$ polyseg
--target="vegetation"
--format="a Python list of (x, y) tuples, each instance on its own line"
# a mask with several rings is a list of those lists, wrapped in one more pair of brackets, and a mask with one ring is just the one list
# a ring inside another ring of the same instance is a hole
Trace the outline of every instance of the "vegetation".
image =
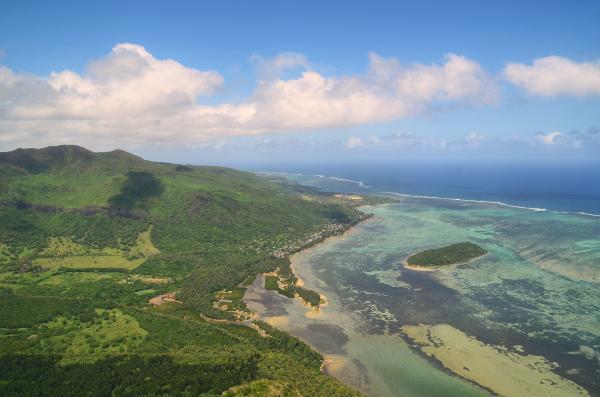
[(293, 299), (297, 295), (306, 302), (314, 307), (318, 307), (321, 302), (320, 294), (316, 292), (296, 285), (296, 279), (292, 272), (291, 272), (289, 259), (285, 258), (284, 260), (280, 261), (279, 266), (276, 271), (276, 275), (264, 275), (264, 289), (276, 291), (280, 294)]
[(300, 287), (296, 287), (295, 290), (301, 298), (311, 305), (316, 307), (320, 305), (321, 299), (320, 294), (314, 291)]
[(151, 198), (160, 196), (164, 192), (164, 187), (161, 181), (150, 172), (130, 171), (127, 174), (127, 178), (123, 184), (119, 193), (109, 199), (109, 203), (112, 208), (117, 210), (126, 209), (131, 209)]
[(260, 380), (232, 388), (223, 394), (224, 397), (241, 397), (245, 396), (260, 397), (299, 397), (302, 395), (287, 383), (274, 381), (263, 380)]
[[(247, 310), (242, 299), (245, 289), (260, 273), (277, 272), (274, 282), (279, 293), (300, 297), (318, 306), (318, 294), (295, 286), (295, 279), (290, 271), (288, 255), (328, 236), (341, 232), (367, 216), (354, 208), (356, 202), (314, 191), (301, 191), (243, 172), (217, 167), (198, 167), (149, 162), (122, 151), (95, 153), (76, 146), (62, 146), (43, 149), (23, 149), (0, 154), (0, 340), (0, 396), (27, 395), (207, 395), (252, 395), (259, 390), (277, 395), (354, 395), (351, 390), (319, 372), (323, 358), (301, 341), (262, 323), (256, 323), (265, 334), (233, 321)], [(147, 302), (150, 298), (167, 294), (176, 298), (154, 307)]]
[(48, 246), (38, 253), (40, 257), (32, 261), (37, 265), (45, 269), (52, 269), (61, 268), (83, 270), (92, 270), (104, 271), (109, 268), (112, 271), (129, 271), (138, 267), (149, 257), (156, 255), (161, 252), (153, 245), (151, 239), (152, 224), (147, 230), (139, 234), (135, 245), (127, 247), (123, 250), (112, 248), (106, 248), (100, 249), (88, 248), (80, 244), (74, 242), (68, 237), (61, 238), (51, 237)]
[(268, 275), (269, 276), (265, 276), (265, 286), (264, 284), (265, 289), (270, 290), (277, 290), (279, 289), (278, 280), (279, 280), (278, 276), (274, 276)]
[(440, 248), (422, 251), (408, 257), (407, 263), (412, 266), (441, 266), (467, 262), (468, 261), (481, 256), (487, 253), (487, 251), (475, 244), (468, 242), (459, 243)]

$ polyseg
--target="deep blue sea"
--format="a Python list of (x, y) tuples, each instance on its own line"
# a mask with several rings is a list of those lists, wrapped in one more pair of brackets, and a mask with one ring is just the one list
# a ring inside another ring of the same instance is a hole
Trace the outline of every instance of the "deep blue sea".
[[(572, 165), (514, 165), (450, 164), (407, 164), (347, 165), (285, 165), (247, 168), (256, 171), (268, 171), (340, 178), (355, 181), (357, 190), (394, 192), (405, 194), (503, 202), (512, 205), (559, 211), (578, 212), (600, 215), (600, 164)], [(340, 184), (339, 189), (348, 190), (348, 184)], [(323, 180), (318, 184), (323, 187)]]

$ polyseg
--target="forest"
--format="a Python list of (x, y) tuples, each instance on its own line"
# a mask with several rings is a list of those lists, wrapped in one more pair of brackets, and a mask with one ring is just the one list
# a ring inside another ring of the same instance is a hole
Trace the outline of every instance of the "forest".
[[(340, 233), (369, 215), (328, 194), (279, 183), (248, 173), (225, 168), (154, 163), (120, 150), (98, 154), (77, 146), (60, 146), (0, 153), (0, 339), (0, 396), (39, 396), (176, 395), (187, 396), (246, 395), (249, 389), (265, 395), (283, 389), (290, 395), (310, 395), (351, 396), (357, 393), (320, 372), (322, 357), (299, 340), (260, 321), (254, 321), (260, 332), (236, 321), (245, 308), (241, 297), (245, 288), (258, 274), (277, 271), (288, 281), (288, 292), (318, 306), (320, 294), (295, 286), (287, 256), (329, 235)], [(176, 298), (156, 306), (149, 303), (151, 298), (168, 294)], [(220, 305), (222, 299), (232, 303)]]

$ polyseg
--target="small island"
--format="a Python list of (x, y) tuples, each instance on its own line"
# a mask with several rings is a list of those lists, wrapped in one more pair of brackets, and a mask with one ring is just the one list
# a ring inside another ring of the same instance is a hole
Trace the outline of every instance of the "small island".
[(405, 263), (408, 267), (415, 268), (429, 268), (455, 264), (464, 263), (484, 255), (488, 252), (479, 246), (469, 242), (461, 242), (444, 247), (426, 250), (411, 255), (407, 258)]

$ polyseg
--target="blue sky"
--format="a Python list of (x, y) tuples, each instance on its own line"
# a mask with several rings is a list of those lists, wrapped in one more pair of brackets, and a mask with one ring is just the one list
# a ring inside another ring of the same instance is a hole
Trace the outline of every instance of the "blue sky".
[(464, 159), (504, 161), (592, 161), (600, 158), (600, 3), (596, 2), (372, 2), (222, 2), (51, 2), (6, 1), (0, 5), (0, 150), (60, 143), (82, 144), (101, 151), (119, 146), (152, 159), (198, 163), (377, 161), (393, 161), (400, 158)]

